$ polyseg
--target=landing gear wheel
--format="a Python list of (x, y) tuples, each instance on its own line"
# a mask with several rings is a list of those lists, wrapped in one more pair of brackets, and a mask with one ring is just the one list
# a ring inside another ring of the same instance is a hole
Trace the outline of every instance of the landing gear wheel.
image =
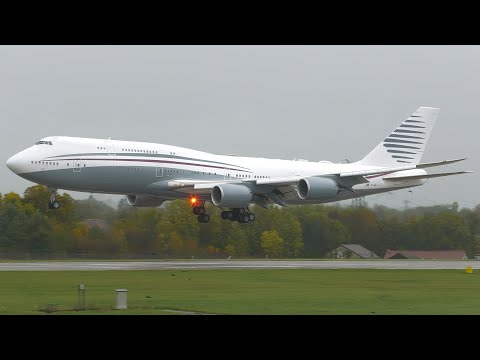
[(57, 190), (56, 188), (50, 187), (48, 189), (51, 194), (48, 206), (50, 210), (51, 209), (56, 210), (56, 209), (60, 208), (60, 203), (56, 200)]
[(238, 220), (239, 223), (248, 223), (249, 221), (249, 216), (247, 215), (239, 215)]
[(59, 202), (55, 200), (56, 201), (50, 202), (49, 201), (48, 207), (49, 205), (49, 209), (51, 209), (56, 210), (60, 208), (60, 204)]
[(199, 216), (198, 214), (197, 220), (201, 223), (208, 223), (210, 219), (210, 216), (207, 214), (200, 214)]
[(199, 215), (207, 213), (206, 212), (206, 211), (204, 207), (193, 207), (192, 211), (195, 215)]
[(228, 211), (222, 211), (221, 214), (221, 218), (224, 219), (224, 220), (228, 218)]
[(234, 216), (234, 215), (231, 211), (227, 211), (227, 218), (232, 221), (233, 221), (235, 217)]
[(241, 215), (245, 214), (246, 211), (245, 208), (239, 208), (238, 212), (240, 213), (238, 214), (243, 214)]
[(256, 218), (255, 214), (251, 213), (249, 213), (248, 217), (249, 215), (249, 221), (254, 221)]

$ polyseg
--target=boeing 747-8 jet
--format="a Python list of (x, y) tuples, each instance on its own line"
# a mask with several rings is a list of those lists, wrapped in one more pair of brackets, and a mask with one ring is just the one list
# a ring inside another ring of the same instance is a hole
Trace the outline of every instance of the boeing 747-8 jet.
[(48, 186), (51, 193), (49, 207), (56, 210), (60, 205), (56, 198), (57, 189), (61, 189), (93, 193), (125, 194), (129, 204), (136, 207), (156, 207), (168, 200), (183, 198), (191, 203), (193, 212), (201, 223), (207, 223), (210, 219), (203, 204), (208, 201), (223, 209), (221, 218), (246, 223), (255, 220), (255, 216), (248, 208), (253, 203), (263, 207), (273, 203), (282, 206), (298, 204), (320, 204), (423, 185), (429, 178), (467, 173), (466, 171), (427, 174), (426, 168), (449, 164), (463, 160), (459, 159), (428, 163), (419, 163), (440, 110), (430, 107), (420, 107), (361, 160), (351, 163), (314, 162), (301, 160), (287, 160), (212, 154), (185, 148), (162, 144), (116, 140), (59, 136), (46, 137), (8, 159), (6, 164), (13, 172), (30, 181)]

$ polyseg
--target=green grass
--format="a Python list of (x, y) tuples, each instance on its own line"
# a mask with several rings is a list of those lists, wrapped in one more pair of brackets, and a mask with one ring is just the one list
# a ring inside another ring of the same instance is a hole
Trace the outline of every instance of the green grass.
[[(471, 274), (466, 274), (464, 270), (389, 270), (343, 269), (334, 270), (312, 269), (250, 270), (186, 270), (130, 271), (65, 271), (0, 272), (0, 314), (177, 314), (172, 310), (211, 314), (480, 314), (480, 273), (477, 269)], [(128, 288), (128, 310), (114, 310), (116, 288)], [(83, 283), (87, 288), (86, 296), (87, 310), (77, 312), (77, 285)]]

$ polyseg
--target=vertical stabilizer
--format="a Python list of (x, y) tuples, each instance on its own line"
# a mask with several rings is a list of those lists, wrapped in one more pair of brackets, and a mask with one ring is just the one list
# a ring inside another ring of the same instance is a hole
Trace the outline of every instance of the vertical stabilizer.
[(396, 167), (406, 165), (415, 165), (419, 163), (424, 152), (427, 143), (434, 125), (439, 114), (439, 109), (430, 107), (420, 107), (366, 156), (358, 162), (363, 165)]

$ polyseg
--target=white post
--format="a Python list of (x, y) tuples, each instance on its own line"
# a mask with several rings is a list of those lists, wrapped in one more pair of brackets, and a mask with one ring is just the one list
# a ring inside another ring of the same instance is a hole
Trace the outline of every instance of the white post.
[(78, 309), (81, 310), (85, 310), (86, 305), (85, 300), (85, 296), (86, 288), (84, 284), (79, 284), (78, 287)]
[(116, 309), (127, 309), (127, 289), (116, 289)]

